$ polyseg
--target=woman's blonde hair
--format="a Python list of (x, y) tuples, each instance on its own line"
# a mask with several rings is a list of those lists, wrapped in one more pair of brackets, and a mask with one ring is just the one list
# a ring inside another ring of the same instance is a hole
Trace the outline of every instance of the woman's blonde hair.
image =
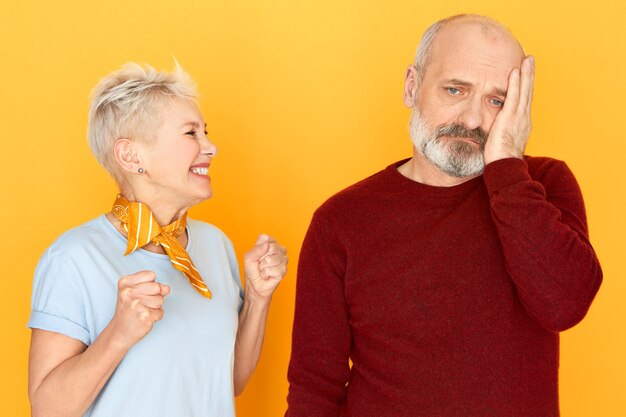
[(118, 171), (113, 150), (115, 142), (122, 137), (132, 140), (152, 140), (159, 125), (160, 110), (171, 98), (181, 98), (195, 101), (197, 94), (195, 85), (189, 76), (181, 67), (176, 60), (173, 72), (158, 71), (148, 65), (141, 65), (131, 62), (125, 64), (118, 70), (104, 77), (96, 86), (93, 91), (88, 123), (88, 142), (93, 153), (101, 165), (119, 182)]

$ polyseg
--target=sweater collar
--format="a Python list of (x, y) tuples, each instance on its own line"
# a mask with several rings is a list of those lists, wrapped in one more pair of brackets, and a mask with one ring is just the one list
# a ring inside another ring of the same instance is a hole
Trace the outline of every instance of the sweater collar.
[(427, 185), (413, 180), (404, 176), (398, 171), (398, 167), (407, 162), (411, 158), (406, 158), (390, 165), (383, 171), (383, 175), (387, 178), (394, 187), (405, 192), (409, 192), (414, 194), (423, 196), (424, 198), (441, 199), (456, 198), (464, 196), (481, 184), (484, 186), (483, 176), (481, 175), (457, 185), (447, 187)]

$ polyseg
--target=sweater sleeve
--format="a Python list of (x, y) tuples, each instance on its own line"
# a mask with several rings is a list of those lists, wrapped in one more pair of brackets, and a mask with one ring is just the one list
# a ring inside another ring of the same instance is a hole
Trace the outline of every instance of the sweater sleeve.
[(334, 231), (325, 217), (321, 213), (319, 209), (314, 216), (304, 241), (299, 260), (296, 293), (296, 305), (292, 339), (292, 353), (288, 372), (289, 388), (287, 417), (338, 417), (346, 392), (346, 387), (349, 377), (349, 357), (352, 340), (348, 320), (348, 310), (344, 292), (344, 277), (346, 262), (345, 250), (334, 235)]
[(533, 179), (529, 173), (527, 161), (517, 159), (504, 159), (487, 165), (484, 174), (485, 183), (489, 192), (491, 211), (503, 249), (506, 269), (514, 283), (522, 303), (531, 317), (546, 329), (555, 332), (565, 330), (577, 324), (585, 315), (601, 283), (602, 273), (598, 260), (589, 241), (584, 205), (579, 187), (573, 175), (564, 162), (549, 160), (539, 167)]

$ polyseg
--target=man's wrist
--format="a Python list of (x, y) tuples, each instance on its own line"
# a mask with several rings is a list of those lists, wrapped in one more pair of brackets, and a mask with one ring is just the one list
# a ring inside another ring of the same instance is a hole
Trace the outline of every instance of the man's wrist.
[(518, 183), (532, 180), (528, 171), (528, 165), (524, 159), (514, 158), (504, 158), (492, 162), (486, 165), (483, 175), (484, 182), (490, 195), (505, 187)]

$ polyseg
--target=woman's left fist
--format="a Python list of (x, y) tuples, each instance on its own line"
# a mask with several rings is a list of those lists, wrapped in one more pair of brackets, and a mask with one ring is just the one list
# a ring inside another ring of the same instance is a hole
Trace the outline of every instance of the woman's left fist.
[(256, 243), (244, 256), (244, 273), (246, 285), (246, 290), (261, 298), (269, 299), (286, 273), (288, 260), (286, 249), (275, 240), (266, 234), (261, 234)]

